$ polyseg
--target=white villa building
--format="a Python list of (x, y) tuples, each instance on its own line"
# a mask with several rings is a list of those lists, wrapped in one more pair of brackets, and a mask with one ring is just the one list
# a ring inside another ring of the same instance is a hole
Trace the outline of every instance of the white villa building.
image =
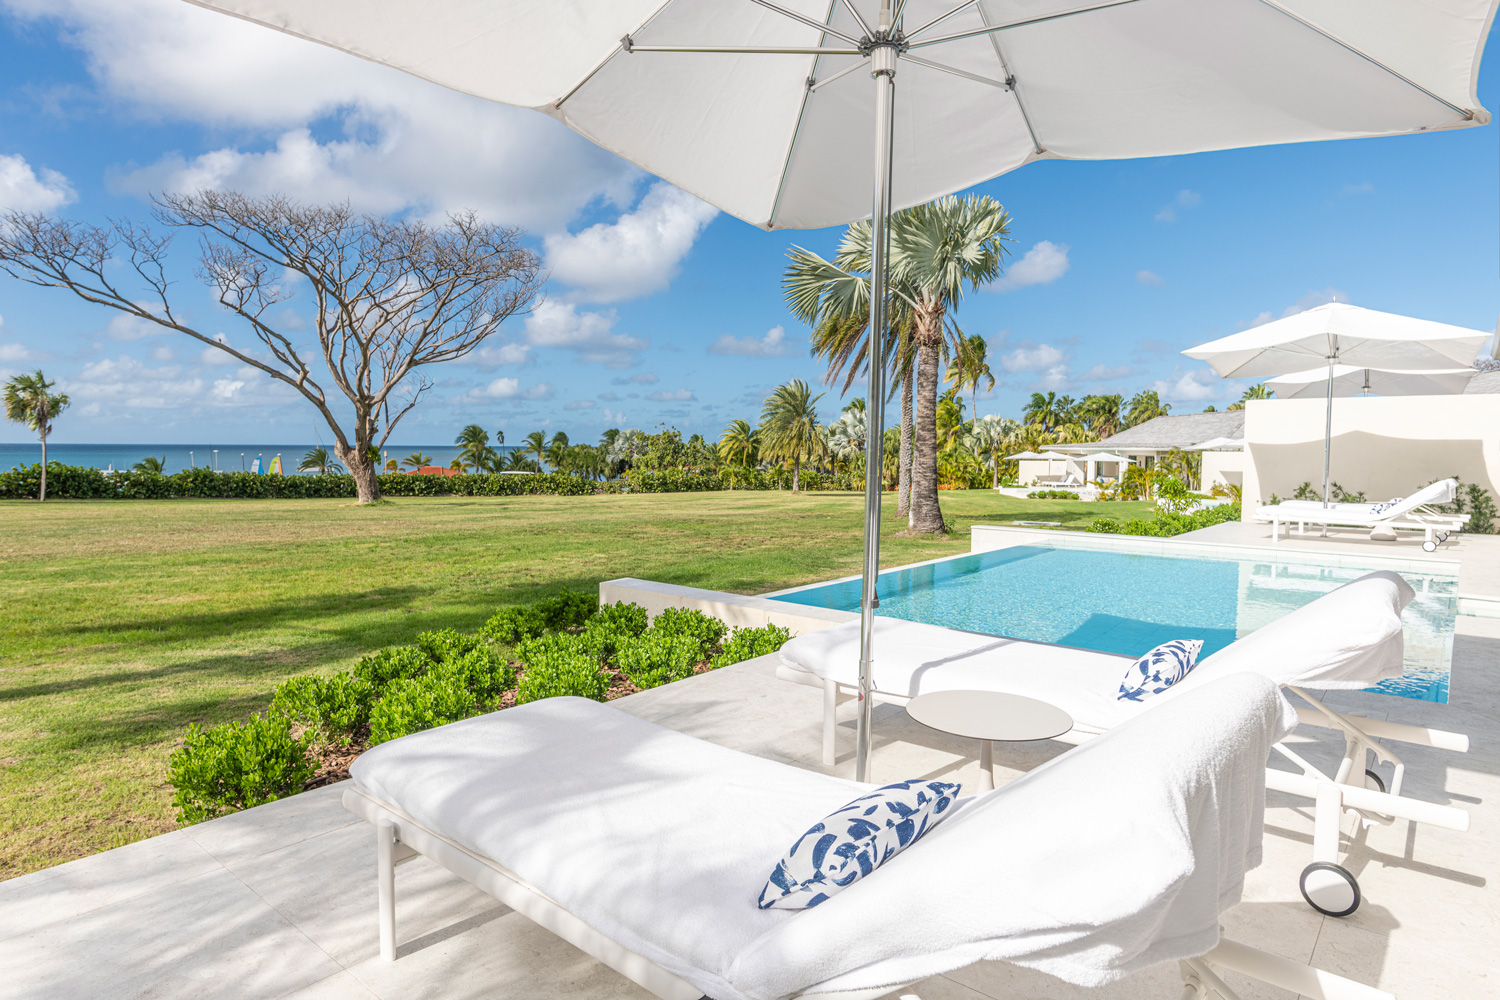
[[(1116, 479), (1123, 475), (1122, 463), (1107, 460), (1104, 456), (1127, 459), (1130, 464), (1149, 467), (1174, 450), (1185, 451), (1214, 440), (1233, 442), (1244, 438), (1247, 411), (1232, 411), (1160, 416), (1144, 422), (1097, 442), (1053, 445), (1049, 450), (1068, 457), (1064, 460), (1023, 460), (1019, 462), (1018, 479), (1024, 484), (1066, 481), (1068, 476), (1080, 483)], [(1226, 444), (1203, 452), (1202, 488), (1209, 489), (1216, 483), (1240, 485), (1243, 481), (1244, 453), (1240, 445)]]

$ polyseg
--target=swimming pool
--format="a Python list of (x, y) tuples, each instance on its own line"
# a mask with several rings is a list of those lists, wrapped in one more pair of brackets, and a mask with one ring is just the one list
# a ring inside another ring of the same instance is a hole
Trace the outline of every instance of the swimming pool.
[[(881, 573), (879, 615), (991, 634), (1137, 656), (1162, 642), (1178, 638), (1203, 639), (1203, 657), (1369, 570), (1257, 559), (1197, 558), (1026, 544)], [(1457, 598), (1456, 576), (1401, 572), (1418, 593), (1404, 614), (1406, 673), (1371, 690), (1434, 702), (1447, 702)], [(860, 580), (853, 578), (767, 596), (780, 601), (848, 611), (859, 609)]]

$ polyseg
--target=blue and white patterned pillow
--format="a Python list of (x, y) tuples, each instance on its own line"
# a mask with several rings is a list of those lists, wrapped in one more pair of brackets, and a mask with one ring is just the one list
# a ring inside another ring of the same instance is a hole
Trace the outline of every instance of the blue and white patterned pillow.
[(1142, 701), (1147, 695), (1159, 693), (1181, 680), (1193, 669), (1203, 644), (1202, 640), (1174, 640), (1158, 645), (1130, 666), (1120, 686), (1117, 700)]
[(805, 832), (779, 862), (759, 897), (758, 908), (800, 909), (813, 907), (865, 876), (915, 842), (949, 812), (958, 795), (961, 785), (936, 781), (913, 780), (886, 785), (841, 807)]
[(1393, 508), (1404, 501), (1404, 498), (1398, 497), (1385, 502), (1380, 503), (1376, 503), (1371, 506), (1371, 513), (1377, 515), (1384, 513), (1385, 511)]

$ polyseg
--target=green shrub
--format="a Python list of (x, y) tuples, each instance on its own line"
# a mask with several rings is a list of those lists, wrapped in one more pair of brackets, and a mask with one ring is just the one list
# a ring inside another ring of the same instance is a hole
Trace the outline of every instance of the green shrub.
[(718, 652), (709, 661), (710, 668), (715, 669), (777, 651), (791, 638), (790, 630), (771, 624), (758, 628), (739, 628), (732, 631)]
[(1046, 499), (1075, 500), (1079, 499), (1079, 494), (1075, 492), (1066, 490), (1035, 490), (1027, 494), (1027, 499)]
[(276, 686), (268, 715), (284, 718), (305, 728), (304, 740), (313, 748), (320, 749), (333, 742), (347, 747), (358, 729), (368, 723), (371, 704), (374, 700), (374, 693), (367, 682), (347, 672), (341, 672), (330, 676), (308, 675), (290, 678)]
[(483, 647), (484, 641), (478, 637), (464, 634), (449, 628), (419, 633), (415, 639), (415, 645), (433, 662), (440, 663), (459, 658), (475, 650)]
[(1471, 533), (1488, 534), (1494, 533), (1496, 520), (1500, 515), (1495, 501), (1490, 492), (1478, 484), (1470, 482), (1464, 491), (1467, 496), (1470, 519), (1464, 531)]
[(228, 724), (207, 729), (194, 724), (188, 729), (183, 746), (174, 751), (169, 759), (168, 780), (175, 787), (174, 801), (180, 823), (195, 823), (298, 793), (317, 770), (307, 754), (306, 744), (292, 737), (288, 718), (253, 716), (248, 722)]
[[(579, 647), (575, 637), (553, 635), (530, 641), (527, 648), (526, 669), (519, 682), (516, 701), (521, 704), (552, 697), (569, 696), (584, 697), (599, 701), (606, 700), (610, 678), (601, 670), (599, 662)], [(545, 640), (568, 640), (549, 642)]]
[(419, 677), (398, 679), (392, 682), (372, 711), (370, 725), (370, 746), (376, 745), (403, 736), (477, 715), (477, 701), (473, 692), (450, 671), (440, 670)]
[(361, 659), (353, 669), (354, 676), (363, 681), (378, 695), (393, 681), (418, 677), (426, 673), (433, 664), (433, 660), (421, 649), (414, 646), (394, 646), (384, 648)]
[(1322, 500), (1322, 496), (1313, 488), (1310, 481), (1303, 481), (1294, 491), (1292, 495), (1292, 499), (1300, 501), (1309, 501)]
[(617, 667), (640, 689), (647, 689), (691, 676), (696, 666), (703, 658), (703, 650), (699, 640), (691, 635), (676, 635), (657, 631), (654, 627), (637, 637), (623, 640), (618, 648), (615, 659)]
[(650, 625), (650, 616), (643, 606), (621, 602), (600, 607), (598, 611), (586, 624), (586, 629), (606, 628), (617, 633), (627, 635), (640, 635)]
[(1228, 503), (1206, 508), (1187, 514), (1172, 513), (1160, 508), (1153, 517), (1148, 519), (1137, 518), (1124, 521), (1106, 517), (1097, 518), (1087, 530), (1097, 532), (1164, 537), (1172, 536), (1226, 522), (1240, 520), (1241, 508), (1239, 503)]
[(668, 608), (661, 611), (653, 621), (647, 634), (655, 633), (673, 637), (682, 637), (691, 639), (698, 643), (701, 658), (705, 657), (723, 638), (728, 629), (725, 623), (698, 610), (678, 608)]
[(488, 648), (476, 648), (460, 657), (448, 661), (434, 668), (430, 676), (441, 676), (468, 689), (481, 707), (489, 707), (506, 691), (517, 686), (516, 670), (509, 662)]
[(564, 589), (561, 593), (538, 602), (534, 607), (541, 615), (547, 628), (557, 630), (582, 627), (590, 617), (599, 610), (599, 601), (595, 594)]
[(546, 620), (542, 613), (532, 606), (501, 608), (481, 627), (481, 632), (497, 642), (507, 645), (513, 645), (541, 634), (546, 630)]

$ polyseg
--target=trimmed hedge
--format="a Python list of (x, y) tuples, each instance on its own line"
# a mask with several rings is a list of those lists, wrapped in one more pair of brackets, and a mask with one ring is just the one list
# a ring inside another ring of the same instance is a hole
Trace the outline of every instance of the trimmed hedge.
[(1205, 508), (1188, 514), (1172, 513), (1164, 509), (1158, 509), (1153, 518), (1136, 518), (1123, 521), (1106, 517), (1097, 518), (1087, 530), (1091, 532), (1112, 533), (1163, 537), (1172, 536), (1226, 522), (1240, 520), (1242, 506), (1238, 503), (1228, 503)]
[[(782, 628), (734, 629), (699, 611), (669, 608), (652, 621), (643, 607), (621, 604), (600, 607), (594, 594), (565, 591), (529, 606), (501, 609), (475, 635), (446, 628), (417, 634), (410, 645), (386, 647), (362, 658), (351, 670), (328, 676), (298, 676), (278, 684), (266, 715), (208, 729), (193, 725), (168, 763), (180, 822), (193, 823), (294, 794), (320, 773), (321, 755), (333, 748), (355, 750), (515, 704), (563, 695), (603, 700), (635, 688), (641, 690), (778, 650), (791, 634)], [(510, 646), (525, 672), (520, 672), (494, 643)]]
[[(767, 471), (740, 469), (725, 469), (717, 471), (698, 471), (675, 469), (652, 471), (632, 469), (623, 475), (632, 493), (660, 493), (738, 490), (762, 491), (791, 489), (793, 476), (791, 471), (782, 469)], [(863, 477), (848, 473), (825, 474), (805, 469), (800, 472), (799, 488), (808, 491), (863, 491)]]
[[(264, 499), (354, 498), (357, 494), (353, 477), (346, 474), (304, 475), (260, 475), (243, 472), (217, 472), (203, 467), (166, 475), (151, 472), (119, 471), (107, 475), (99, 469), (48, 463), (48, 497), (60, 499), (160, 499), (205, 498)], [(564, 473), (546, 473), (534, 475), (464, 474), (453, 476), (390, 474), (378, 475), (382, 496), (400, 497), (457, 495), (462, 496), (581, 495), (618, 491), (616, 484), (603, 483)], [(38, 495), (41, 467), (38, 463), (0, 472), (0, 499), (33, 499)]]

